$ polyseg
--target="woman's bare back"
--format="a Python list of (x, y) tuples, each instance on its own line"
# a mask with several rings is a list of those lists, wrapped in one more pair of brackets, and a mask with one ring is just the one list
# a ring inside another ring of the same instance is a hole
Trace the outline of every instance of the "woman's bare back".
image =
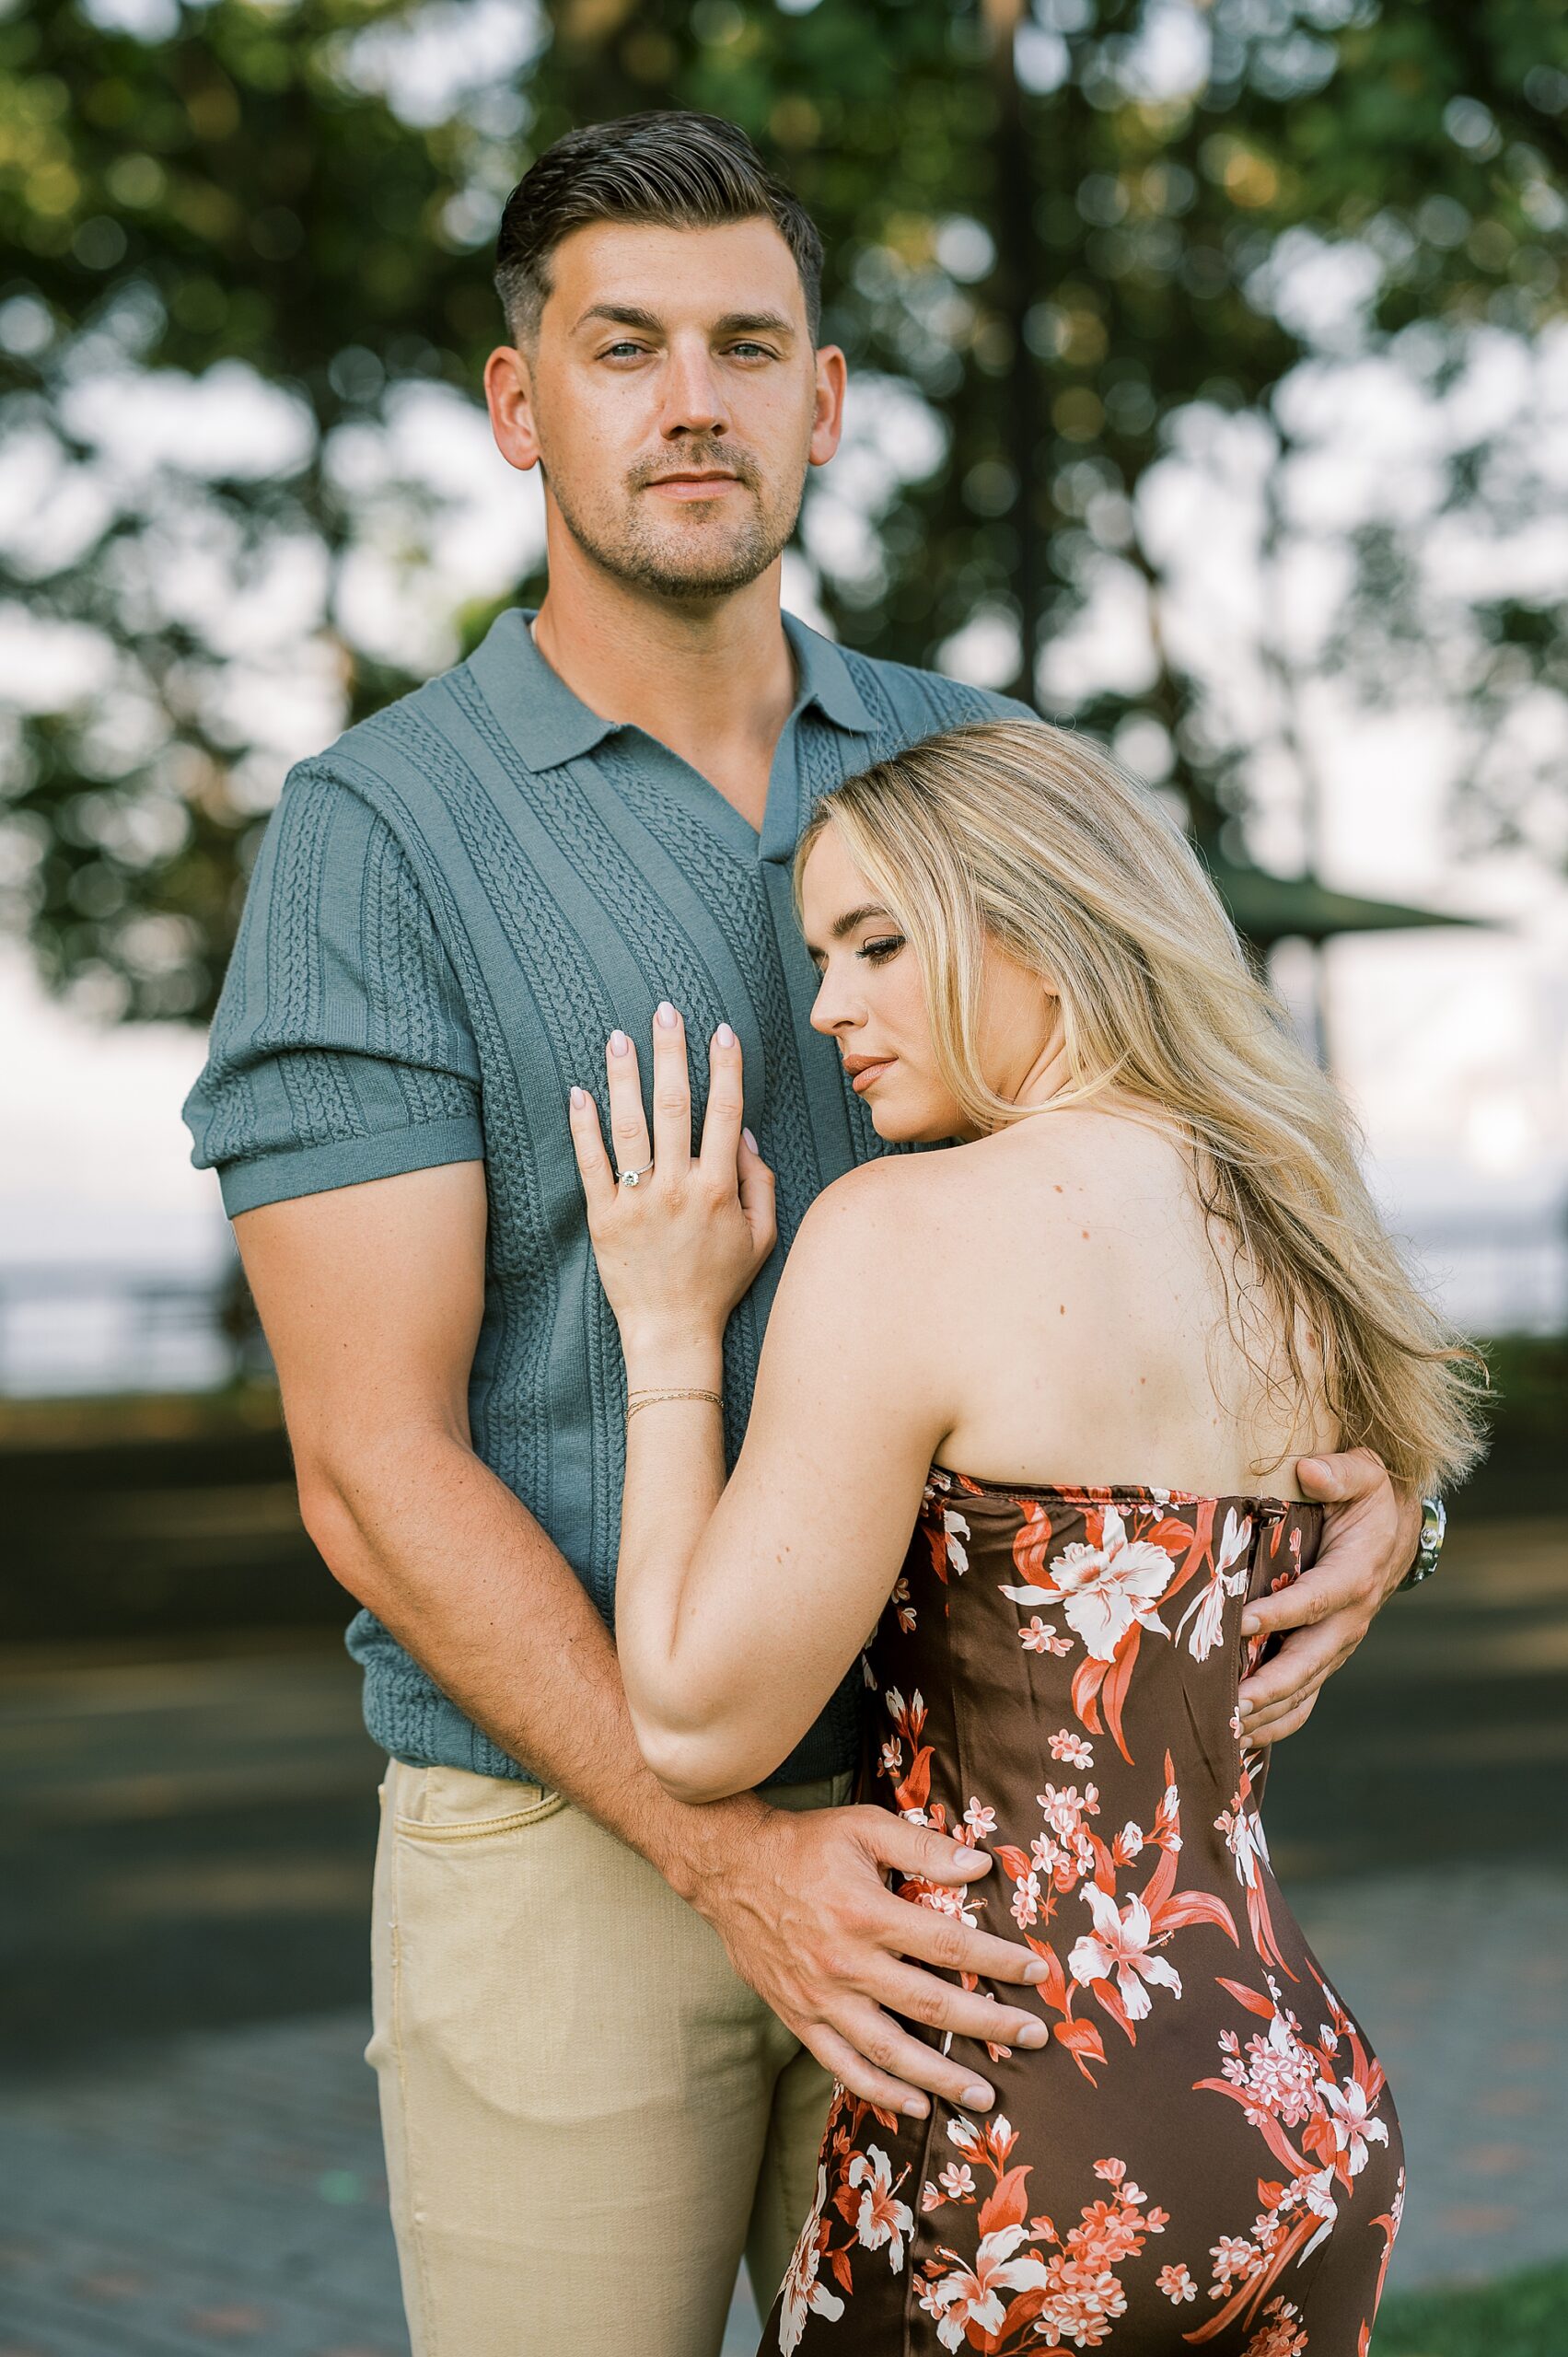
[[(1037, 1482), (1113, 1483), (1132, 1479), (1216, 1496), (1269, 1491), (1296, 1498), (1294, 1458), (1338, 1446), (1332, 1416), (1290, 1379), (1276, 1314), (1256, 1289), (1243, 1301), (1222, 1262), (1225, 1237), (1204, 1220), (1191, 1154), (1170, 1133), (1131, 1113), (1093, 1107), (1041, 1112), (979, 1143), (903, 1163), (898, 1178), (911, 1188), (915, 1225), (928, 1234), (936, 1285), (928, 1331), (955, 1413), (941, 1458), (980, 1478)], [(1272, 1361), (1272, 1385), (1250, 1358), (1237, 1330), (1238, 1313), (1249, 1321), (1251, 1356)]]

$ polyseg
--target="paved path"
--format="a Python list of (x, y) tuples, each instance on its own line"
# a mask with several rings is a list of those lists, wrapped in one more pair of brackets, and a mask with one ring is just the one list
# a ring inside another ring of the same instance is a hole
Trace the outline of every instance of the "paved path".
[[(211, 2357), (211, 2352), (254, 2351), (258, 2357), (405, 2357), (362, 2015), (355, 2009), (298, 2022), (196, 2034), (90, 2070), (0, 2087), (0, 2129), (9, 2185), (0, 2251), (0, 2357)], [(1497, 2274), (1568, 2250), (1568, 2164), (1561, 2125), (1568, 2100), (1568, 1873), (1480, 1867), (1443, 1875), (1408, 1872), (1311, 1889), (1299, 1911), (1330, 1977), (1343, 1984), (1387, 2064), (1400, 2104), (1412, 2183), (1391, 2280), (1395, 2288)], [(755, 2313), (739, 2299), (725, 2357), (754, 2348)]]

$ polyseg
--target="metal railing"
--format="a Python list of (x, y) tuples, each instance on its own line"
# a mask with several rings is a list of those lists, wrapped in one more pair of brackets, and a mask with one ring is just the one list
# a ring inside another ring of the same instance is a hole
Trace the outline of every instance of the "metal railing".
[(0, 1269), (0, 1397), (204, 1390), (215, 1388), (266, 1360), (236, 1261), (215, 1273), (175, 1271), (103, 1264), (41, 1264)]
[[(267, 1357), (236, 1259), (214, 1271), (180, 1271), (93, 1263), (0, 1267), (0, 1397), (205, 1390), (267, 1369)], [(1568, 1206), (1541, 1213), (1423, 1225), (1411, 1238), (1414, 1258), (1461, 1329), (1481, 1335), (1568, 1332)]]

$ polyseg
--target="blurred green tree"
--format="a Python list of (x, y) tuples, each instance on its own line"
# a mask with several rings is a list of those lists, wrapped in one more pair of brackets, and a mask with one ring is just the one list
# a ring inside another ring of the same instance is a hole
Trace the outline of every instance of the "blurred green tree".
[[(439, 482), (382, 496), (397, 428), (426, 445), (461, 414), (498, 328), (487, 246), (506, 187), (570, 124), (655, 105), (697, 105), (740, 122), (799, 189), (828, 244), (825, 333), (846, 346), (858, 387), (850, 447), (811, 488), (800, 539), (821, 603), (842, 637), (875, 653), (964, 668), (1069, 710), (1182, 797), (1199, 835), (1231, 849), (1260, 757), (1294, 764), (1310, 801), (1301, 699), (1328, 667), (1374, 696), (1422, 685), (1444, 695), (1473, 738), (1472, 783), (1521, 837), (1540, 823), (1539, 773), (1568, 713), (1562, 618), (1550, 565), (1499, 591), (1497, 566), (1433, 566), (1434, 534), (1494, 549), (1541, 512), (1545, 463), (1527, 411), (1459, 398), (1490, 354), (1527, 354), (1562, 313), (1568, 17), (1527, 0), (553, 0), (540, 12), (480, 0), (27, 0), (0, 24), (0, 226), (14, 261), (0, 287), (6, 455), (0, 465), (0, 590), (13, 650), (0, 875), (49, 980), (110, 1012), (197, 1016), (209, 1008), (231, 938), (248, 854), (285, 767), (278, 716), (292, 696), (320, 714), (315, 740), (408, 685), (418, 662), (363, 620), (363, 564), (417, 578), (442, 511)], [(1331, 447), (1342, 386), (1369, 366), (1391, 368), (1437, 417), (1419, 490), (1318, 532), (1298, 493), (1302, 466)], [(1189, 561), (1208, 528), (1170, 489), (1179, 470), (1231, 475), (1246, 493), (1241, 610), (1215, 623), (1249, 692), (1230, 691), (1204, 661)], [(1293, 624), (1287, 575), (1315, 540), (1343, 577), (1315, 636)], [(1118, 661), (1058, 660), (1105, 610), (1121, 616)], [(231, 424), (215, 435), (197, 392), (226, 398)], [(482, 597), (456, 623), (470, 639), (493, 609)]]

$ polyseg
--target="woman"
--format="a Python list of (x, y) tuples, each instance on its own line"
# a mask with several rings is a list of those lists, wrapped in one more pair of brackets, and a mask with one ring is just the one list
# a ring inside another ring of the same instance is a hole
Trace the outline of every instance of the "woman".
[(692, 1157), (685, 1040), (673, 1007), (655, 1021), (651, 1143), (632, 1043), (617, 1033), (607, 1060), (616, 1180), (588, 1093), (574, 1090), (571, 1123), (603, 1282), (621, 1324), (630, 1393), (617, 1635), (636, 1735), (660, 1779), (690, 1801), (747, 1789), (783, 1759), (865, 1645), (870, 1729), (859, 1794), (976, 1845), (992, 1871), (957, 1889), (906, 1884), (905, 1898), (1023, 1934), (1042, 1965), (1033, 1999), (975, 1989), (972, 2103), (877, 2107), (839, 2092), (821, 2147), (818, 2200), (763, 2336), (769, 2351), (1173, 2351), (1192, 2344), (1240, 2357), (1365, 2357), (1404, 2188), (1399, 2131), (1380, 2066), (1314, 1961), (1271, 1875), (1237, 1687), (1255, 1654), (1247, 1605), (1312, 1562), (1321, 1518), (1293, 1480), (1297, 1457), (1366, 1444), (1406, 1482), (1452, 1479), (1475, 1454), (1469, 1365), (1406, 1277), (1357, 1174), (1345, 1112), (1253, 975), (1193, 854), (1146, 798), (1085, 742), (1052, 728), (1004, 722), (942, 735), (848, 783), (821, 804), (796, 853), (796, 902), (821, 982), (812, 1022), (836, 1042), (883, 1138), (956, 1150), (881, 1159), (830, 1187), (801, 1225), (776, 1295), (743, 1453), (726, 1485), (718, 1401), (724, 1323), (773, 1244), (771, 1179), (741, 1122), (740, 1050), (725, 1027), (713, 1040), (701, 1154)]

